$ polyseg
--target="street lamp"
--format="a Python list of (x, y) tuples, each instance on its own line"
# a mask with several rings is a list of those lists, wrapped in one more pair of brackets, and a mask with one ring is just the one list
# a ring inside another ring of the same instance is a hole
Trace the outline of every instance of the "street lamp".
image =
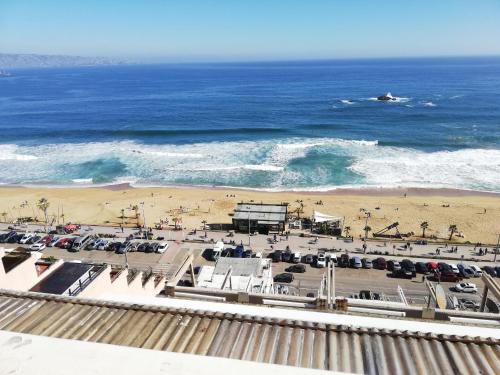
[(500, 233), (498, 236), (497, 244), (495, 250), (494, 257), (494, 261), (496, 264), (496, 261), (497, 255), (500, 249), (499, 247), (500, 243)]
[(141, 206), (142, 206), (143, 218), (143, 225), (145, 230), (146, 236), (145, 234), (147, 240), (148, 237), (148, 232), (146, 224), (145, 212), (144, 207), (144, 202), (140, 202)]
[(365, 242), (366, 242), (368, 234), (368, 220), (371, 215), (370, 212), (366, 211), (365, 213), (366, 217), (365, 222), (365, 229), (364, 227), (365, 232), (365, 236), (364, 238)]

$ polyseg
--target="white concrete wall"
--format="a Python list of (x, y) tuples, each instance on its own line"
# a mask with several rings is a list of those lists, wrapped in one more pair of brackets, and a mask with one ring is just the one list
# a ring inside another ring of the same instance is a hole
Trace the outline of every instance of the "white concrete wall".
[[(42, 253), (32, 252), (30, 257), (18, 265), (8, 273), (5, 272), (2, 261), (0, 264), (0, 288), (10, 289), (15, 290), (26, 291), (30, 289), (41, 280), (49, 275), (62, 265), (63, 261), (59, 260), (54, 263), (40, 275), (37, 274), (35, 263), (41, 258)], [(5, 255), (5, 251), (0, 248), (0, 257)]]

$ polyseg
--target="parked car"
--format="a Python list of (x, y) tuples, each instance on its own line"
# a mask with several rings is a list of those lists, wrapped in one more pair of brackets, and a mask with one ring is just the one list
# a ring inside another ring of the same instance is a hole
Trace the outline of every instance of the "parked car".
[(362, 263), (360, 258), (356, 256), (353, 256), (349, 261), (349, 266), (352, 268), (359, 269), (362, 267)]
[(401, 267), (403, 270), (411, 272), (412, 277), (415, 277), (416, 275), (416, 268), (414, 264), (411, 260), (407, 259), (404, 259), (401, 263)]
[(162, 254), (166, 252), (168, 250), (169, 246), (170, 245), (166, 242), (160, 242), (158, 248), (157, 247), (157, 252)]
[(338, 266), (342, 268), (347, 268), (349, 265), (349, 255), (347, 254), (341, 254), (340, 258), (337, 263)]
[(401, 266), (399, 262), (394, 260), (389, 260), (387, 263), (387, 270), (389, 271), (400, 270), (401, 268)]
[(293, 263), (299, 263), (301, 260), (302, 259), (301, 254), (300, 252), (295, 252), (293, 255)]
[(324, 252), (318, 252), (316, 259), (316, 267), (321, 268), (327, 267), (326, 266), (326, 257)]
[(314, 256), (311, 254), (307, 254), (304, 259), (304, 263), (309, 264), (313, 264), (314, 262)]
[(362, 267), (366, 269), (370, 269), (373, 268), (373, 264), (371, 259), (367, 258), (363, 258), (361, 259), (362, 265)]
[(456, 264), (452, 263), (448, 263), (448, 264), (452, 271), (453, 272), (457, 274), (461, 274), (460, 273), (459, 269)]
[(150, 245), (149, 244), (148, 242), (144, 242), (142, 243), (138, 246), (137, 251), (144, 252), (145, 252), (146, 248)]
[(46, 245), (50, 242), (51, 242), (54, 236), (50, 235), (45, 235), (47, 236), (41, 237), (43, 238), (39, 241), (45, 244)]
[(287, 283), (291, 283), (294, 279), (294, 275), (291, 273), (283, 273), (276, 275), (274, 278), (274, 282)]
[(469, 293), (476, 293), (479, 291), (478, 290), (475, 284), (471, 283), (463, 282), (455, 285), (454, 290), (458, 292)]
[(119, 254), (123, 254), (129, 251), (130, 244), (131, 243), (127, 241), (122, 243), (121, 244), (115, 251), (115, 253)]
[(470, 300), (464, 299), (459, 300), (463, 307), (470, 309), (478, 309), (480, 306), (481, 305), (477, 302)]
[(237, 245), (232, 251), (232, 257), (237, 258), (242, 258), (245, 250), (243, 245)]
[(42, 238), (42, 236), (38, 235), (34, 235), (25, 242), (27, 244), (33, 244), (39, 242)]
[(492, 277), (496, 277), (497, 275), (494, 267), (488, 266), (484, 266), (483, 268), (483, 272), (484, 272), (491, 276)]
[(428, 268), (427, 267), (426, 263), (422, 262), (417, 262), (415, 265), (416, 272), (422, 274), (428, 274), (429, 272)]
[(291, 251), (289, 250), (285, 250), (282, 254), (282, 260), (285, 262), (291, 262), (292, 260), (293, 255)]
[(495, 269), (496, 272), (497, 278), (500, 278), (500, 266), (496, 266)]
[(457, 282), (461, 280), (461, 277), (454, 273), (450, 271), (440, 272), (438, 271), (433, 274), (431, 278), (433, 281), (450, 282)]
[(106, 250), (109, 245), (109, 241), (104, 239), (101, 239), (96, 249), (99, 250), (103, 251)]
[(398, 268), (400, 269), (393, 269), (391, 274), (390, 276), (394, 278), (399, 278), (410, 279), (414, 276), (411, 270), (406, 269), (402, 268)]
[(34, 244), (33, 243), (30, 247), (30, 250), (33, 251), (43, 251), (46, 247), (46, 246), (43, 242), (39, 242)]
[(25, 244), (36, 234), (32, 233), (26, 233), (20, 238), (22, 239), (19, 239), (18, 243), (23, 244)]
[(459, 275), (464, 278), (471, 278), (475, 276), (475, 274), (473, 270), (468, 266), (464, 264), (458, 264), (457, 267), (459, 270)]
[(275, 250), (272, 254), (272, 261), (276, 263), (282, 261), (282, 256), (283, 252), (280, 250)]
[(290, 266), (285, 269), (286, 272), (300, 273), (304, 273), (306, 270), (306, 268), (304, 264), (295, 264)]
[(159, 247), (159, 244), (155, 242), (151, 242), (147, 247), (145, 251), (147, 253), (152, 253), (156, 252)]
[(483, 273), (481, 269), (481, 268), (476, 265), (470, 265), (470, 267), (474, 273), (475, 277), (481, 277)]
[(245, 250), (243, 253), (243, 258), (252, 258), (252, 254), (253, 254), (252, 250), (248, 249), (249, 250)]
[(115, 252), (120, 248), (121, 244), (121, 242), (112, 242), (107, 249), (108, 251), (112, 251)]
[(434, 270), (438, 269), (438, 264), (435, 262), (431, 261), (426, 263), (427, 268), (429, 271), (430, 272)]
[(68, 237), (64, 237), (57, 241), (55, 245), (55, 246), (61, 248), (65, 248), (66, 244), (70, 241), (70, 238)]
[(373, 268), (381, 270), (385, 270), (387, 266), (387, 263), (385, 259), (386, 258), (380, 257), (378, 258), (377, 258), (372, 262), (373, 266)]
[(52, 238), (47, 244), (48, 247), (52, 247), (56, 245), (56, 244), (60, 239), (60, 237), (56, 236)]

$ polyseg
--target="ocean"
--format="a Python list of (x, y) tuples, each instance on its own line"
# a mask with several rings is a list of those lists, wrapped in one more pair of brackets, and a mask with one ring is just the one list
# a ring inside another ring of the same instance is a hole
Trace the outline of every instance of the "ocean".
[[(0, 184), (80, 186), (125, 183), (136, 185), (191, 185), (224, 186), (272, 190), (304, 190), (319, 191), (345, 187), (441, 187), (500, 192), (500, 58), (447, 58), (441, 59), (343, 60), (331, 61), (107, 66), (10, 70), (11, 77), (0, 77)], [(390, 92), (398, 100), (378, 102), (375, 97)]]

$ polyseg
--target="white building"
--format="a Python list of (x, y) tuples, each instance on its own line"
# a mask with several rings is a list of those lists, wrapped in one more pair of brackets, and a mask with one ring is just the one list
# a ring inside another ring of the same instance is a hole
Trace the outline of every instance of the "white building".
[(270, 259), (253, 258), (238, 258), (220, 257), (214, 266), (203, 266), (198, 276), (198, 287), (226, 290), (243, 291), (251, 293), (272, 293), (273, 287), (272, 264)]

